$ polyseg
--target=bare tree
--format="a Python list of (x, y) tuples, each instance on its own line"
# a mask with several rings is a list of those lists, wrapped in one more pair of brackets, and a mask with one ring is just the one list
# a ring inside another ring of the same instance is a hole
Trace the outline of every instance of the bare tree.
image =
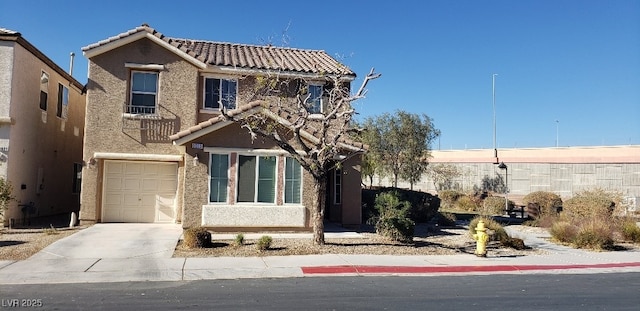
[(434, 187), (436, 191), (445, 190), (449, 190), (454, 187), (453, 180), (458, 177), (462, 175), (462, 173), (456, 166), (451, 164), (440, 163), (430, 165), (427, 169), (427, 174), (432, 178)]
[[(364, 151), (364, 144), (357, 145), (349, 139), (348, 133), (351, 129), (351, 122), (355, 112), (352, 103), (365, 96), (368, 82), (381, 76), (373, 68), (364, 78), (360, 88), (352, 95), (350, 91), (350, 81), (347, 77), (339, 75), (325, 75), (323, 81), (307, 81), (276, 74), (252, 77), (254, 87), (238, 95), (242, 97), (238, 102), (248, 103), (235, 110), (222, 112), (225, 118), (239, 124), (251, 134), (252, 138), (262, 137), (272, 141), (300, 163), (301, 167), (313, 177), (312, 217), (313, 227), (313, 243), (320, 245), (325, 244), (324, 235), (325, 196), (329, 172), (343, 161)], [(317, 92), (312, 92), (310, 85), (322, 85), (321, 99)]]

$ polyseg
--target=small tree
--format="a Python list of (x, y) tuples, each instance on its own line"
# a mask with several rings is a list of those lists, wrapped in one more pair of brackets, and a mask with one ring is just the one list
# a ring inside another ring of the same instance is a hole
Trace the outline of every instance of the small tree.
[[(292, 79), (277, 73), (255, 77), (254, 88), (239, 94), (240, 101), (249, 104), (232, 111), (222, 111), (223, 117), (247, 129), (252, 138), (262, 137), (273, 142), (299, 163), (303, 169), (311, 175), (313, 182), (312, 209), (313, 238), (314, 244), (324, 245), (324, 221), (326, 190), (329, 173), (336, 165), (336, 158), (347, 158), (363, 152), (363, 147), (354, 147), (347, 134), (352, 130), (351, 122), (355, 112), (352, 106), (353, 102), (364, 97), (366, 93), (366, 87), (369, 81), (381, 76), (372, 70), (366, 75), (360, 87), (354, 94), (350, 94), (349, 77), (345, 75), (325, 75), (321, 98), (315, 98), (309, 87), (310, 83), (301, 79)], [(321, 107), (315, 106), (321, 103)]]
[(376, 164), (382, 171), (387, 172), (393, 177), (393, 186), (397, 187), (398, 178), (408, 181), (412, 187), (420, 178), (426, 170), (430, 143), (441, 134), (433, 125), (432, 120), (425, 114), (420, 115), (412, 114), (402, 111), (397, 111), (392, 114), (386, 113), (378, 117), (366, 119), (364, 123), (365, 130), (361, 137), (362, 141), (369, 146), (369, 153)]
[(453, 184), (453, 180), (458, 177), (462, 174), (458, 168), (454, 165), (442, 163), (432, 164), (427, 168), (427, 174), (432, 178), (434, 187), (436, 191), (447, 190), (453, 190), (454, 186)]
[(4, 212), (8, 207), (9, 202), (13, 200), (14, 200), (14, 198), (12, 194), (13, 189), (11, 183), (3, 178), (0, 178), (0, 216), (4, 216)]

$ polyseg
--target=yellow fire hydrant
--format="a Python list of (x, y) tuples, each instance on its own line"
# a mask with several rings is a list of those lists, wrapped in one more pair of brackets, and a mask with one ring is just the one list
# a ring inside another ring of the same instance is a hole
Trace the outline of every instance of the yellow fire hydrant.
[(481, 219), (478, 223), (476, 229), (475, 227), (476, 232), (477, 233), (473, 235), (473, 238), (477, 241), (476, 250), (475, 254), (480, 257), (486, 257), (486, 245), (489, 238), (489, 236), (486, 232), (486, 228), (484, 223)]

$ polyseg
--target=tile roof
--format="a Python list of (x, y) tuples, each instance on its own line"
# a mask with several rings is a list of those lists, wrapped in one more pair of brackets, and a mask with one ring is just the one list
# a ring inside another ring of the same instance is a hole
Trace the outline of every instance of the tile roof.
[(265, 45), (266, 46), (231, 43), (175, 38), (167, 37), (144, 23), (143, 25), (128, 31), (82, 48), (85, 52), (125, 38), (141, 32), (146, 32), (162, 40), (168, 44), (210, 66), (228, 67), (252, 70), (280, 70), (295, 73), (326, 74), (335, 74), (355, 76), (355, 73), (322, 50), (315, 50), (288, 48)]

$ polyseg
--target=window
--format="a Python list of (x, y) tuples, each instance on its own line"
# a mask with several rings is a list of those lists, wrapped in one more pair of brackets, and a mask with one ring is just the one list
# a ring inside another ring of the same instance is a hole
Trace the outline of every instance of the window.
[(276, 156), (253, 156), (239, 155), (238, 160), (238, 191), (237, 202), (244, 202), (275, 203), (276, 167)]
[(43, 71), (41, 72), (40, 81), (40, 98), (39, 105), (40, 109), (45, 111), (47, 110), (48, 92), (48, 88), (49, 76), (50, 75)]
[(320, 85), (309, 85), (308, 88), (308, 95), (307, 93), (308, 98), (306, 102), (309, 113), (316, 114), (322, 113), (322, 99), (323, 87)]
[(227, 202), (228, 169), (229, 165), (229, 156), (226, 154), (211, 154), (210, 173), (210, 195), (209, 202)]
[(127, 110), (127, 113), (140, 114), (155, 114), (156, 112), (157, 91), (158, 85), (158, 73), (154, 72), (132, 71), (131, 80), (131, 93), (130, 104)]
[(57, 117), (58, 117), (66, 119), (67, 117), (68, 104), (69, 96), (69, 92), (68, 88), (61, 84), (59, 84), (58, 91), (57, 115)]
[(40, 109), (41, 109), (45, 111), (47, 110), (47, 102), (48, 94), (44, 91), (41, 90), (40, 93), (40, 98), (39, 105)]
[(80, 163), (74, 163), (73, 166), (73, 174), (72, 193), (76, 194), (80, 193), (81, 189), (82, 171), (82, 164)]
[(298, 204), (301, 203), (301, 185), (302, 177), (301, 166), (298, 161), (292, 158), (286, 158), (285, 167), (285, 184), (284, 203), (294, 203)]
[(342, 180), (342, 169), (338, 168), (335, 169), (334, 182), (334, 204), (341, 204)]
[(237, 81), (228, 79), (209, 78), (205, 78), (204, 89), (205, 87), (204, 104), (204, 109), (219, 109), (223, 107), (227, 109), (236, 109), (236, 103)]

